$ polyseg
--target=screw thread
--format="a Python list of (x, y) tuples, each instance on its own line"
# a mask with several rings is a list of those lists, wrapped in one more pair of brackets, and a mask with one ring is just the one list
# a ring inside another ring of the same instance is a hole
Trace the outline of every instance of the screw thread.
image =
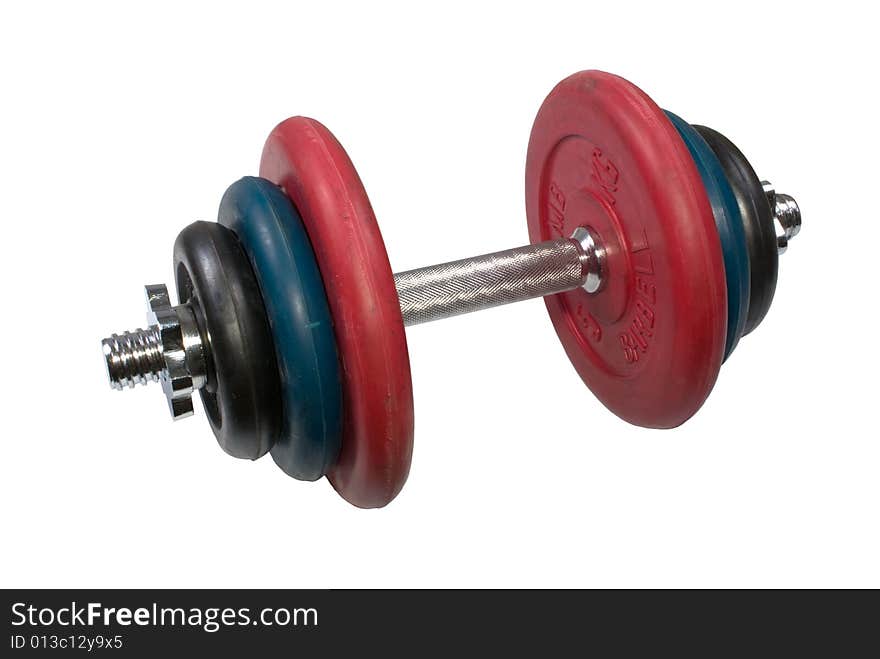
[(787, 239), (791, 239), (799, 233), (801, 226), (801, 214), (798, 206), (794, 198), (786, 194), (776, 193), (775, 198), (775, 212), (776, 216), (783, 228)]
[(139, 329), (132, 332), (125, 332), (120, 335), (115, 333), (101, 341), (110, 384), (113, 389), (120, 390), (127, 386), (132, 388), (139, 384), (146, 384), (151, 381), (158, 382), (161, 374), (165, 369), (165, 365), (160, 334), (158, 327), (151, 327), (145, 330)]

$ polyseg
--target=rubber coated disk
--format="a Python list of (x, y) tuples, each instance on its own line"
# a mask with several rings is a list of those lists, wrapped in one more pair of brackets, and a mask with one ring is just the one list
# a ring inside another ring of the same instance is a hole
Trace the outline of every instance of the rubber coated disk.
[(315, 480), (323, 476), (339, 455), (342, 429), (342, 399), (340, 371), (329, 308), (317, 264), (301, 219), (290, 201), (276, 185), (265, 179), (246, 177), (233, 184), (226, 192), (220, 204), (219, 222), (237, 235), (250, 261), (259, 284), (273, 337), (280, 378), (283, 410), (283, 423), (280, 436), (271, 451), (272, 458), (289, 475), (302, 480)]
[(296, 116), (281, 123), (271, 133), (265, 145), (260, 168), (261, 176), (281, 185), (301, 215), (314, 250), (328, 296), (343, 373), (343, 440), (338, 462), (327, 474), (337, 491), (352, 504), (365, 508), (385, 506), (397, 495), (407, 478), (413, 449), (413, 404), (409, 361), (403, 323), (393, 277), (382, 238), (364, 188), (346, 152), (328, 130), (316, 120)]
[(207, 384), (199, 392), (212, 429), (222, 449), (234, 457), (255, 459), (264, 455), (278, 438), (281, 424), (280, 386), (273, 344), (257, 281), (239, 242), (230, 230), (214, 222), (194, 222), (179, 234), (174, 247), (174, 263), (178, 295), (181, 304), (191, 302), (203, 337), (211, 342)]
[(694, 126), (716, 154), (735, 195), (739, 206), (747, 242), (750, 264), (750, 298), (748, 314), (744, 335), (752, 331), (763, 319), (770, 307), (775, 291), (778, 272), (778, 255), (773, 214), (760, 181), (748, 161), (739, 149), (724, 136), (713, 129), (702, 126)]
[(727, 328), (725, 348), (725, 360), (730, 356), (744, 331), (749, 306), (750, 268), (746, 240), (738, 205), (718, 159), (707, 143), (692, 126), (673, 113), (666, 111), (667, 115), (684, 141), (696, 164), (711, 204), (721, 245), (725, 269), (728, 305), (727, 310)]
[(593, 229), (606, 252), (602, 289), (593, 295), (577, 290), (545, 298), (547, 308), (564, 348), (580, 376), (604, 404), (623, 419), (642, 426), (664, 428), (679, 425), (697, 411), (715, 384), (724, 353), (727, 303), (722, 254), (712, 210), (696, 166), (679, 135), (662, 111), (641, 90), (617, 76), (588, 70), (564, 79), (547, 97), (537, 115), (530, 138), (526, 171), (526, 197), (529, 232), (532, 243), (570, 235), (579, 225)]

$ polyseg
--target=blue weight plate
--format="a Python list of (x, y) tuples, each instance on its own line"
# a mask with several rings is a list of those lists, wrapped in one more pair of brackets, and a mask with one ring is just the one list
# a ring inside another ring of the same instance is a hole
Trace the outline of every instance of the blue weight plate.
[(307, 234), (294, 205), (276, 185), (262, 178), (245, 177), (229, 187), (222, 199), (219, 212), (219, 222), (237, 235), (253, 267), (262, 295), (273, 337), (282, 387), (283, 418), (281, 436), (271, 451), (272, 458), (288, 475), (301, 480), (318, 480), (334, 463), (340, 451), (342, 432), (342, 394), (339, 362), (331, 317), (323, 284)]
[(722, 248), (728, 297), (728, 319), (725, 349), (725, 360), (730, 356), (744, 332), (748, 315), (750, 278), (750, 267), (745, 232), (736, 199), (719, 161), (708, 144), (692, 126), (673, 113), (666, 111), (667, 116), (678, 131), (696, 164), (711, 204)]

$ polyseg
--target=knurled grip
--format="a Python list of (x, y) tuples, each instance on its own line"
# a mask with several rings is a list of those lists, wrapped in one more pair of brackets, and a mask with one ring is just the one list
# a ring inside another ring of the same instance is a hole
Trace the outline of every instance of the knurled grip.
[(406, 326), (437, 320), (519, 301), (558, 293), (583, 286), (587, 276), (584, 252), (579, 243), (573, 239), (563, 238), (545, 242), (402, 272), (394, 275), (402, 316)]

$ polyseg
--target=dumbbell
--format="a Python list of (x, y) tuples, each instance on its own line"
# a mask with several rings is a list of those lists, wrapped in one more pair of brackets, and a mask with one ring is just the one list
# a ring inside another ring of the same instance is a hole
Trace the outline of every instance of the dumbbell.
[(346, 152), (326, 127), (311, 118), (293, 117), (276, 126), (265, 143), (258, 177), (245, 177), (225, 191), (217, 222), (195, 222), (182, 230), (173, 248), (178, 305), (163, 285), (147, 285), (148, 327), (103, 339), (102, 346), (111, 386), (116, 389), (160, 381), (175, 419), (193, 414), (192, 393), (199, 391), (208, 420), (221, 447), (233, 457), (255, 459), (269, 453), (286, 474), (308, 482), (326, 476), (342, 497), (360, 508), (382, 507), (394, 499), (407, 479), (413, 448), (413, 395), (404, 327), (543, 296), (555, 330), (577, 372), (602, 403), (622, 419), (644, 427), (674, 428), (699, 410), (741, 337), (756, 328), (770, 308), (777, 282), (778, 258), (802, 224), (797, 203), (759, 179), (743, 154), (722, 134), (663, 111), (634, 84), (608, 73), (586, 70), (561, 81), (546, 98), (533, 124), (526, 161), (527, 246), (393, 274), (367, 194)]

